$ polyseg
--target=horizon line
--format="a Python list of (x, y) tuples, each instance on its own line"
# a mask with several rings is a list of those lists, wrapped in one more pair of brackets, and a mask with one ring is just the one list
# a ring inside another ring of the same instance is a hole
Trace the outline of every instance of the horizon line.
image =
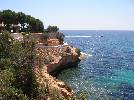
[(61, 29), (58, 31), (78, 31), (76, 30), (81, 31), (134, 31), (134, 30), (125, 30), (121, 29), (123, 30), (119, 29)]

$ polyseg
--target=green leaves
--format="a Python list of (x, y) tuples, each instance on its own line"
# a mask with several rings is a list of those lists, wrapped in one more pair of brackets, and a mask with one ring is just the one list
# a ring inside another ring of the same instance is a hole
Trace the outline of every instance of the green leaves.
[(28, 97), (25, 95), (24, 95), (22, 91), (14, 87), (13, 84), (15, 81), (15, 70), (13, 68), (9, 68), (7, 67), (6, 69), (2, 70), (0, 70), (0, 99), (5, 100), (10, 100), (8, 99), (13, 100), (19, 99), (20, 100), (20, 99), (23, 100), (28, 100)]
[(14, 82), (15, 79), (14, 78), (13, 69), (9, 68), (7, 68), (5, 69), (0, 71), (0, 86), (4, 86), (5, 87), (6, 86), (7, 87), (11, 86), (11, 83)]
[(17, 13), (13, 11), (9, 10), (2, 10), (4, 11), (0, 11), (0, 25), (3, 21), (4, 26), (7, 31), (11, 32), (11, 31), (15, 25), (19, 25), (18, 26), (20, 25), (20, 30), (18, 31), (23, 32), (38, 32), (36, 33), (41, 32), (43, 32), (44, 28), (43, 22), (38, 19), (35, 18), (29, 15), (24, 14), (23, 12), (19, 12)]
[(79, 57), (81, 54), (81, 50), (78, 48), (77, 47), (75, 51), (78, 55)]
[(0, 99), (12, 99), (14, 100), (24, 98), (26, 99), (28, 97), (24, 96), (26, 95), (30, 98), (32, 98), (34, 94), (35, 96), (37, 92), (37, 84), (35, 79), (35, 75), (33, 70), (34, 58), (35, 55), (34, 50), (34, 42), (29, 40), (25, 41), (18, 42), (18, 41), (13, 40), (9, 33), (5, 32), (5, 33), (0, 34)]
[(14, 41), (12, 37), (11, 38), (10, 33), (6, 32), (4, 32), (0, 34), (0, 58), (6, 58), (10, 57), (10, 52), (11, 46), (12, 46)]
[(50, 24), (47, 28), (47, 31), (50, 32), (58, 32), (59, 30), (60, 29), (56, 26), (50, 26)]
[(58, 36), (56, 37), (58, 38), (60, 43), (63, 44), (65, 35), (64, 34), (59, 32)]
[(45, 32), (44, 32), (41, 37), (42, 40), (47, 39), (49, 37), (49, 33)]

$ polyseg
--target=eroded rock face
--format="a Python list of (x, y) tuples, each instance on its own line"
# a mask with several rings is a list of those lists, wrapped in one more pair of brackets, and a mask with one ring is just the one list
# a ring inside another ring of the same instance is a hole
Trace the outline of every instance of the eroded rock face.
[(56, 46), (60, 45), (60, 43), (58, 39), (48, 39), (47, 41), (49, 46)]
[[(58, 95), (61, 95), (65, 97), (72, 97), (74, 95), (74, 91), (63, 82), (60, 81), (56, 79), (52, 76), (51, 77), (50, 73), (53, 73), (62, 69), (70, 67), (71, 66), (67, 66), (69, 63), (70, 65), (75, 63), (78, 62), (78, 55), (75, 51), (75, 48), (74, 48), (70, 46), (64, 46), (66, 47), (62, 48), (62, 52), (61, 53), (61, 48), (54, 49), (50, 48), (44, 49), (37, 49), (38, 54), (41, 58), (42, 59), (43, 59), (49, 56), (52, 56), (53, 60), (49, 64), (45, 64), (44, 66), (40, 68), (40, 67), (36, 65), (35, 70), (36, 75), (38, 83), (43, 84), (47, 81), (49, 85), (49, 89), (50, 87), (52, 91), (53, 89), (57, 91), (58, 91)], [(67, 51), (69, 52), (66, 52)]]
[[(53, 93), (59, 97), (64, 97), (62, 96), (67, 97), (73, 97), (74, 95), (74, 91), (63, 82), (60, 81), (51, 76), (50, 74), (45, 71), (45, 68), (41, 69), (43, 70), (38, 71), (38, 67), (35, 72), (36, 72), (36, 74), (37, 80), (40, 85), (45, 84), (48, 84), (49, 92), (53, 94)], [(51, 98), (51, 95), (48, 97)], [(46, 82), (47, 80), (47, 83)]]
[(67, 66), (75, 63), (78, 62), (78, 55), (75, 51), (75, 48), (73, 48), (69, 46), (70, 50), (71, 50), (69, 54), (68, 52), (65, 56), (60, 57), (62, 56), (56, 57), (55, 56), (54, 62), (53, 62), (50, 64), (46, 65), (47, 69), (47, 72), (50, 73), (54, 72), (58, 70), (65, 69), (63, 68), (67, 68), (70, 66)]

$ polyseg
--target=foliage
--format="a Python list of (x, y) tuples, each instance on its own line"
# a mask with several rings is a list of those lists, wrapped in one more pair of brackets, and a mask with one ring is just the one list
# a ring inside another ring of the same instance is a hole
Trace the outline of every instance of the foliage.
[(54, 61), (53, 57), (49, 55), (49, 56), (44, 59), (44, 64), (49, 64), (53, 62)]
[(77, 47), (75, 51), (78, 55), (79, 57), (81, 54), (81, 50), (78, 48)]
[(43, 83), (45, 84), (39, 85), (38, 90), (39, 95), (38, 96), (38, 100), (43, 100), (41, 99), (47, 100), (47, 97), (50, 95), (49, 90), (48, 83), (46, 82)]
[(14, 41), (12, 37), (11, 38), (10, 33), (3, 33), (1, 34), (0, 35), (0, 90), (1, 88), (0, 93), (1, 91), (0, 99), (13, 99), (13, 100), (17, 98), (22, 98), (22, 97), (26, 99), (27, 98), (36, 98), (37, 92), (37, 83), (36, 83), (34, 74), (33, 69), (33, 63), (35, 54), (34, 53), (34, 44), (32, 41), (28, 41), (18, 42)]
[[(38, 100), (47, 99), (47, 97), (55, 98), (58, 100), (62, 97), (59, 93), (58, 91), (50, 89), (51, 84), (48, 84), (46, 80), (46, 85), (41, 85), (43, 86), (38, 85), (35, 78), (34, 67), (34, 63), (36, 56), (34, 49), (35, 47), (35, 42), (30, 40), (19, 41), (15, 41), (10, 35), (10, 33), (6, 32), (0, 34), (0, 99), (5, 100), (30, 100), (34, 99)], [(47, 62), (52, 62), (52, 56), (48, 57)], [(87, 99), (83, 99), (81, 100), (85, 100)]]
[(33, 49), (33, 44), (31, 42), (27, 41), (23, 42), (25, 43), (15, 43), (15, 47), (12, 48), (12, 52), (11, 52), (13, 56), (12, 55), (12, 59), (14, 62), (14, 66), (16, 73), (16, 79), (15, 84), (16, 82), (15, 86), (18, 88), (22, 88), (20, 89), (23, 90), (24, 93), (30, 96), (35, 94), (36, 92), (36, 83), (34, 74), (33, 70), (34, 64), (33, 66), (34, 62), (34, 54), (35, 56)]
[(60, 29), (56, 26), (50, 26), (50, 24), (47, 28), (47, 31), (50, 32), (58, 32), (59, 30)]
[(16, 89), (12, 84), (15, 80), (14, 75), (14, 69), (8, 68), (4, 70), (1, 70), (0, 73), (0, 99), (3, 100), (14, 100), (19, 99), (26, 100), (29, 98), (27, 96), (23, 94), (21, 90)]
[(60, 43), (62, 44), (64, 40), (65, 35), (64, 34), (59, 32), (58, 36), (56, 37), (58, 38)]
[(50, 35), (46, 32), (45, 31), (42, 35), (42, 39), (47, 39), (49, 36)]
[(4, 11), (0, 11), (0, 23), (1, 23), (3, 22), (5, 29), (9, 31), (9, 32), (11, 31), (11, 27), (12, 25), (16, 25), (20, 26), (20, 32), (42, 32), (44, 31), (44, 27), (43, 22), (38, 19), (35, 18), (29, 15), (27, 15), (21, 12), (16, 13), (16, 12), (9, 10), (2, 10)]
[(2, 33), (0, 35), (0, 58), (6, 58), (10, 57), (10, 51), (12, 44), (13, 46), (13, 41), (12, 43), (13, 39), (10, 35), (10, 33), (6, 32)]

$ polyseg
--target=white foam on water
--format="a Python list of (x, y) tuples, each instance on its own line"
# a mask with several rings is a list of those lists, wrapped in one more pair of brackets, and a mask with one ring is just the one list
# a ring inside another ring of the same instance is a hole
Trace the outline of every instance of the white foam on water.
[(64, 36), (68, 38), (68, 37), (72, 38), (70, 37), (75, 38), (80, 37), (85, 38), (92, 37), (90, 36)]
[(82, 52), (80, 53), (86, 56), (91, 57), (92, 55), (91, 54), (87, 54), (87, 53)]
[(63, 42), (63, 45), (70, 45), (66, 42)]
[(89, 57), (93, 57), (92, 56), (91, 54), (86, 54), (88, 53), (81, 52), (80, 60), (81, 58), (81, 60), (85, 59)]

